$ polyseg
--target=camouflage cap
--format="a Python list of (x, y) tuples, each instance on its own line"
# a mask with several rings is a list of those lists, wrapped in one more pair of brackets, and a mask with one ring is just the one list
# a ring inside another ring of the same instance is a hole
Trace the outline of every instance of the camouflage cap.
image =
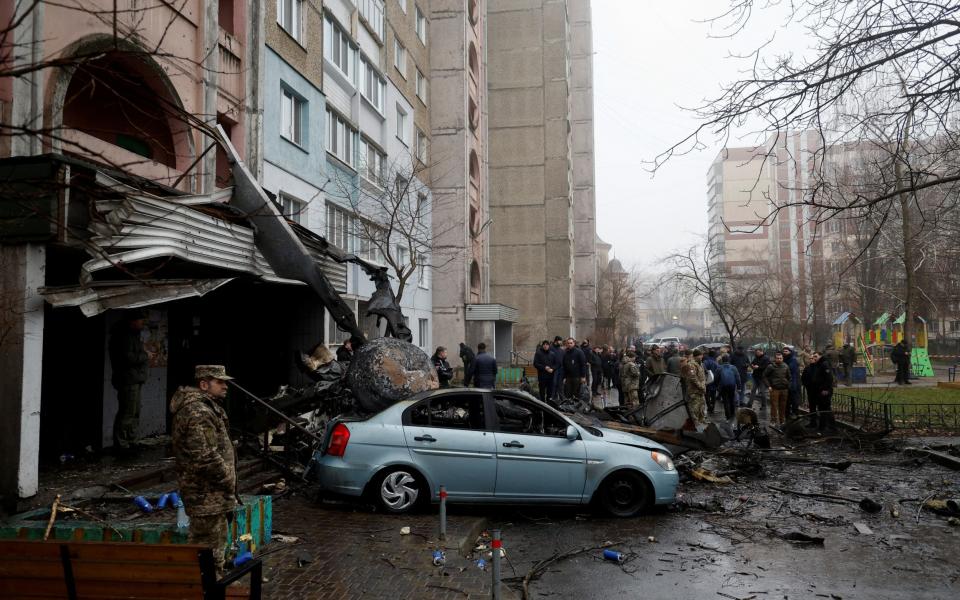
[(223, 380), (232, 380), (234, 378), (227, 375), (224, 365), (197, 365), (195, 368), (195, 379), (199, 380), (207, 378), (213, 378)]

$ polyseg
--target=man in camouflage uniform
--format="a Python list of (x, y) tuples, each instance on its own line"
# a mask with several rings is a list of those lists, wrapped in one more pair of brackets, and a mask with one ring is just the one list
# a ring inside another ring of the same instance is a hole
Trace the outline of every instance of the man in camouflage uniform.
[(199, 365), (194, 368), (197, 387), (179, 387), (171, 401), (171, 411), (173, 415), (173, 447), (179, 479), (180, 492), (186, 511), (190, 518), (189, 542), (209, 546), (213, 549), (215, 563), (219, 571), (223, 570), (224, 557), (229, 522), (237, 501), (236, 454), (229, 433), (229, 422), (222, 403), (227, 394), (227, 381), (231, 379), (222, 365)]
[(682, 368), (681, 375), (684, 382), (690, 411), (696, 423), (700, 424), (706, 421), (705, 406), (705, 399), (706, 387), (705, 372), (702, 366), (702, 352), (698, 349), (687, 351), (687, 359)]
[(622, 405), (627, 408), (636, 408), (639, 404), (640, 367), (635, 363), (636, 355), (634, 350), (628, 350), (625, 354), (622, 360), (620, 370), (621, 387), (625, 396), (623, 400)]
[(111, 383), (117, 391), (118, 407), (113, 426), (113, 450), (118, 453), (125, 453), (133, 450), (138, 440), (141, 397), (141, 390), (148, 377), (149, 362), (152, 355), (145, 349), (141, 335), (146, 323), (146, 314), (138, 309), (125, 314), (123, 319), (112, 328), (108, 346), (108, 352), (112, 369)]

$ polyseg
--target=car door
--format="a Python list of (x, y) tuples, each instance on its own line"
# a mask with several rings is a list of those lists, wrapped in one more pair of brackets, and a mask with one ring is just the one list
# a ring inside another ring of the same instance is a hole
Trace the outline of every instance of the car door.
[(453, 391), (432, 395), (408, 408), (403, 414), (404, 436), (414, 462), (427, 475), (437, 488), (444, 484), (450, 498), (481, 498), (493, 496), (496, 476), (496, 453), (494, 433), (487, 428), (482, 393)]
[(568, 423), (555, 412), (536, 402), (509, 395), (494, 395), (497, 429), (495, 434), (497, 459), (496, 496), (498, 500), (543, 500), (579, 502), (582, 497), (586, 472), (586, 450), (583, 440), (568, 440), (565, 435)]

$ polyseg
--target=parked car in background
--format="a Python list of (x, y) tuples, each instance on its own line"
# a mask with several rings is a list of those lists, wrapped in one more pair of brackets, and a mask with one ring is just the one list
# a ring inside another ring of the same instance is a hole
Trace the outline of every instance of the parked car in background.
[(785, 347), (790, 348), (792, 352), (794, 350), (794, 346), (783, 342), (772, 341), (768, 341), (755, 344), (749, 347), (750, 352), (753, 352), (757, 349), (762, 349), (765, 354), (771, 354), (780, 351)]
[(726, 344), (718, 342), (711, 342), (698, 345), (694, 349), (698, 349), (705, 353), (711, 350), (719, 352)]
[(683, 345), (678, 337), (664, 337), (660, 339), (659, 345), (662, 347), (675, 348), (681, 350), (686, 349), (681, 347)]
[(651, 348), (655, 345), (659, 346), (661, 343), (660, 338), (652, 338), (646, 341), (643, 344), (646, 349), (650, 349)]
[(669, 451), (661, 445), (643, 437), (609, 429), (582, 426), (521, 391), (452, 388), (422, 392), (364, 420), (345, 418), (331, 421), (316, 460), (320, 485), (324, 492), (356, 497), (366, 496), (387, 512), (404, 513), (423, 503), (439, 501), (439, 486), (445, 486), (448, 502), (584, 504), (594, 502), (614, 516), (631, 517), (656, 504), (673, 504), (679, 479)]

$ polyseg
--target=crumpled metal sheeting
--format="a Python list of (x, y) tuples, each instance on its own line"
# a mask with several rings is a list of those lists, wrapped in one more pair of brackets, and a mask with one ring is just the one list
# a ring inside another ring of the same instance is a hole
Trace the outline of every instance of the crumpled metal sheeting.
[(424, 351), (410, 343), (394, 338), (379, 338), (368, 342), (357, 350), (351, 362), (347, 375), (348, 381), (360, 408), (365, 412), (376, 412), (422, 391), (439, 388), (439, 382), (431, 361)]
[[(87, 285), (94, 280), (95, 273), (122, 264), (129, 264), (157, 258), (171, 257), (198, 264), (250, 274), (267, 281), (301, 285), (301, 282), (277, 276), (255, 244), (252, 229), (161, 198), (133, 195), (122, 198), (96, 201), (96, 207), (103, 217), (102, 221), (91, 222), (89, 230), (96, 235), (89, 240), (88, 252), (95, 257), (81, 267), (80, 282)], [(315, 251), (310, 253), (321, 267), (335, 289), (346, 290), (346, 268)]]
[(140, 282), (122, 283), (111, 285), (89, 287), (49, 288), (40, 290), (48, 303), (55, 307), (68, 307), (77, 306), (86, 317), (92, 317), (111, 309), (122, 309), (139, 308), (163, 302), (204, 295), (233, 280), (230, 278), (190, 281), (168, 281), (161, 284), (147, 285)]

